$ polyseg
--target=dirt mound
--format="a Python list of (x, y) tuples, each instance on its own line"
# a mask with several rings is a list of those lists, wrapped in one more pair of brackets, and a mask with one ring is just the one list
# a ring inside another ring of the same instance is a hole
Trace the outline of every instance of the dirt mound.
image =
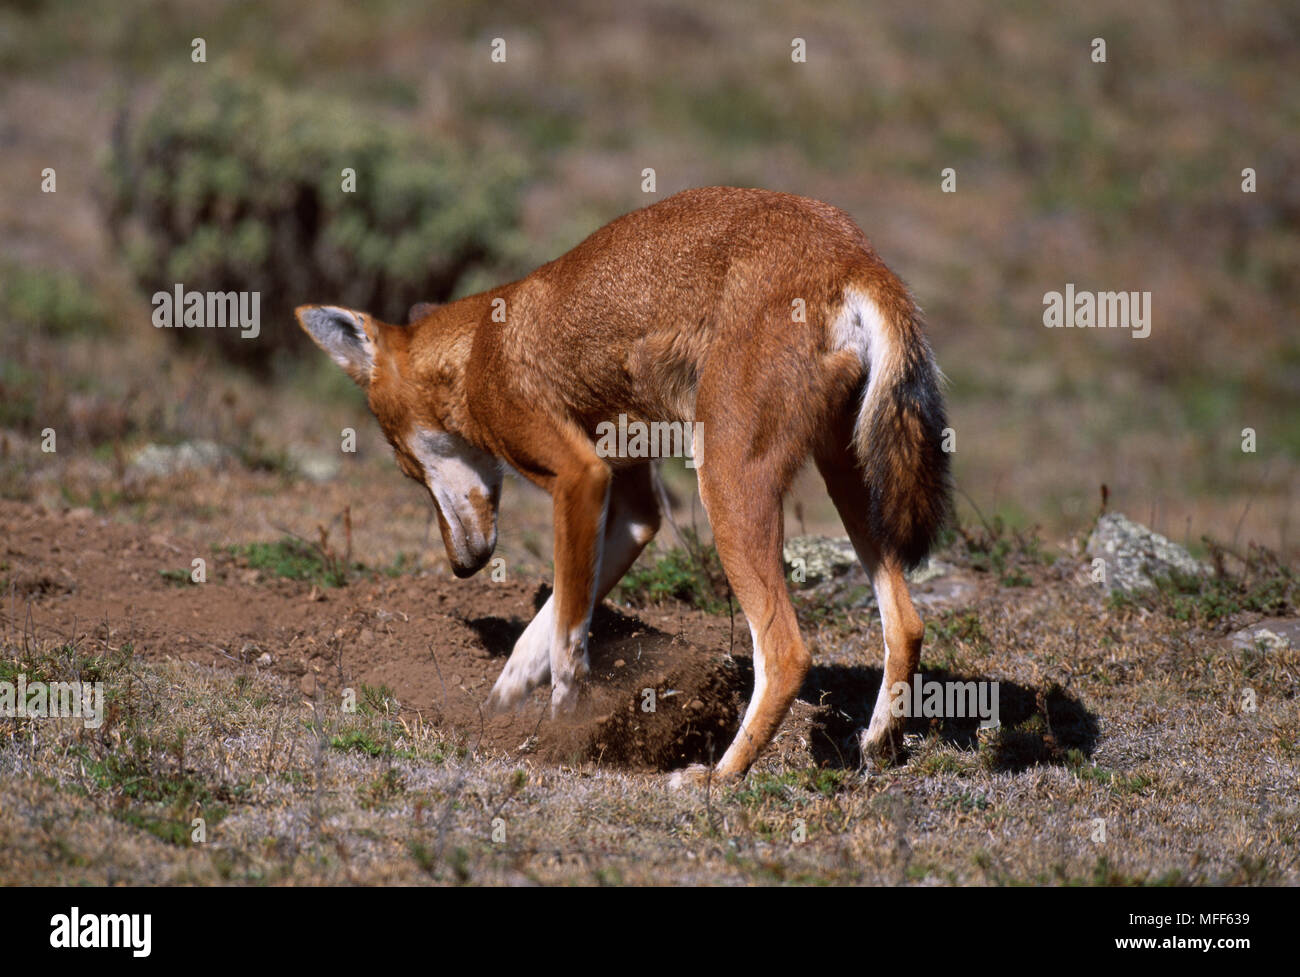
[[(719, 756), (735, 732), (748, 686), (743, 671), (729, 655), (729, 636), (717, 619), (698, 614), (647, 612), (661, 627), (604, 606), (593, 619), (592, 666), (576, 716), (560, 720), (549, 716), (549, 686), (537, 689), (516, 711), (488, 717), (480, 709), (517, 639), (547, 594), (533, 582), (494, 583), (485, 577), (462, 581), (437, 575), (362, 575), (341, 589), (270, 576), (204, 544), (99, 519), (47, 513), (35, 507), (0, 502), (0, 562), (7, 566), (3, 612), (14, 628), (22, 626), (30, 602), (33, 627), (67, 641), (75, 633), (117, 646), (130, 642), (136, 654), (155, 659), (176, 658), (231, 668), (271, 670), (297, 683), (305, 699), (327, 701), (346, 689), (384, 688), (398, 701), (401, 717), (419, 715), (472, 747), (552, 763), (592, 762), (640, 770), (666, 770)], [(207, 583), (187, 583), (190, 560), (197, 555), (207, 559)]]
[(573, 756), (626, 767), (668, 770), (694, 763), (716, 761), (736, 732), (741, 704), (741, 675), (734, 661), (723, 655), (704, 651), (686, 641), (649, 627), (633, 618), (603, 608), (593, 627), (592, 674), (582, 687), (582, 706), (573, 720), (544, 724), (538, 735), (538, 753), (557, 762)]
[[(524, 626), (548, 594), (538, 587), (530, 599), (519, 601), (519, 591), (482, 593), (479, 587), (456, 582), (443, 585), (459, 593), (455, 611), (408, 622), (408, 633), (379, 636), (363, 623), (343, 657), (370, 684), (384, 684), (395, 692), (404, 709), (417, 709), (441, 727), (461, 733), (468, 745), (559, 764), (591, 762), (641, 770), (669, 770), (720, 755), (738, 727), (744, 677), (734, 661), (720, 651), (707, 650), (611, 608), (601, 607), (594, 617), (590, 645), (592, 673), (582, 684), (579, 707), (573, 716), (552, 718), (549, 710), (550, 685), (537, 688), (518, 708), (501, 714), (485, 714), (481, 707)], [(479, 615), (478, 603), (487, 597), (498, 614)], [(338, 683), (328, 669), (321, 675), (327, 689), (335, 689)], [(425, 657), (412, 662), (412, 652)]]

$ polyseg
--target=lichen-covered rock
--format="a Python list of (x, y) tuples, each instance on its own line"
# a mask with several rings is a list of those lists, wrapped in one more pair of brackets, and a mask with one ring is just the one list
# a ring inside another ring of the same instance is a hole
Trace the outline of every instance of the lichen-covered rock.
[(1164, 537), (1118, 513), (1109, 513), (1101, 516), (1088, 541), (1086, 551), (1089, 557), (1103, 559), (1106, 564), (1106, 577), (1109, 588), (1130, 592), (1155, 588), (1155, 578), (1169, 575), (1200, 576), (1209, 572), (1208, 568), (1190, 555), (1187, 550)]
[(911, 584), (921, 584), (950, 574), (954, 568), (949, 563), (928, 556), (921, 565), (906, 574), (907, 581)]
[(1229, 641), (1233, 646), (1244, 649), (1271, 651), (1285, 651), (1294, 646), (1300, 646), (1300, 619), (1273, 618), (1260, 621), (1250, 626), (1234, 632), (1229, 636)]
[(288, 450), (288, 457), (291, 465), (297, 473), (311, 481), (321, 483), (332, 481), (340, 473), (341, 463), (337, 454), (312, 450), (295, 445), (291, 445)]
[(125, 473), (127, 481), (166, 477), (180, 472), (213, 469), (221, 465), (226, 457), (226, 451), (221, 446), (211, 441), (195, 440), (175, 445), (148, 444), (137, 454)]
[[(807, 535), (789, 538), (784, 545), (783, 556), (787, 575), (802, 574), (791, 578), (797, 583), (815, 586), (849, 573), (860, 564), (855, 551), (848, 537), (832, 537)], [(906, 576), (909, 583), (920, 584), (948, 574), (953, 568), (948, 564), (930, 557)]]
[(791, 574), (797, 582), (813, 586), (849, 572), (857, 563), (857, 557), (849, 540), (845, 537), (839, 538), (809, 535), (789, 538), (785, 543), (783, 553), (787, 574)]

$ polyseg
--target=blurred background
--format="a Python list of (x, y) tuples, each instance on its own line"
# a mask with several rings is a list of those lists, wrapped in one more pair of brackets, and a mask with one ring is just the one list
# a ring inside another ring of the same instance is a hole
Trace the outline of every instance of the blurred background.
[[(234, 538), (266, 535), (269, 524), (324, 522), (348, 505), (369, 560), (397, 559), (427, 531), (427, 503), (398, 474), (358, 391), (299, 335), (288, 310), (307, 300), (348, 303), (400, 322), (412, 301), (454, 298), (529, 272), (616, 216), (691, 186), (763, 186), (824, 199), (850, 212), (923, 306), (948, 389), (960, 521), (997, 521), (1062, 542), (1088, 529), (1108, 485), (1111, 506), (1198, 550), (1203, 535), (1243, 548), (1251, 541), (1295, 555), (1300, 535), (1300, 279), (1300, 5), (1257, 2), (1032, 4), (779, 2), (708, 4), (647, 0), (607, 3), (60, 2), (27, 1), (0, 6), (0, 496), (149, 523), (177, 518)], [(182, 282), (189, 290), (258, 290), (262, 334), (153, 329), (150, 294)], [(1065, 288), (1152, 292), (1152, 333), (1043, 328), (1043, 295)], [(502, 523), (523, 552), (544, 563), (550, 546), (545, 501), (515, 485), (524, 515)], [(792, 531), (839, 531), (816, 478), (805, 473), (791, 502)], [(342, 427), (358, 429), (357, 454), (338, 452)], [(414, 559), (440, 560), (436, 532)], [(57, 453), (41, 452), (42, 431), (57, 431)], [(343, 168), (356, 170), (356, 193), (341, 192)], [(642, 192), (644, 168), (655, 168), (657, 193)], [(791, 60), (792, 39), (805, 39), (806, 63)], [(1093, 38), (1105, 39), (1105, 64), (1093, 61)], [(956, 192), (941, 192), (944, 169), (954, 169)], [(1243, 192), (1243, 169), (1255, 170), (1257, 191)], [(1243, 451), (1243, 429), (1255, 431), (1255, 451)]]

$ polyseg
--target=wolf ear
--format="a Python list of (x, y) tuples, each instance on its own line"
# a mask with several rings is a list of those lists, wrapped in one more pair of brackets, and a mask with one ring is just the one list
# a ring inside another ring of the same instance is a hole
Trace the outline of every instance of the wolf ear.
[(333, 306), (300, 306), (294, 311), (299, 323), (318, 346), (327, 353), (363, 388), (369, 385), (374, 365), (376, 350), (373, 338), (367, 331), (365, 323), (368, 316), (364, 313)]
[(432, 312), (441, 307), (441, 303), (425, 302), (420, 302), (412, 305), (408, 313), (407, 324), (410, 325), (424, 318)]

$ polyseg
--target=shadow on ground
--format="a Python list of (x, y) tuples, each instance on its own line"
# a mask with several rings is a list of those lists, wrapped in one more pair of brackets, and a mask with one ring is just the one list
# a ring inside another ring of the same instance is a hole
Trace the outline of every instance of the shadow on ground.
[[(1065, 763), (1071, 749), (1090, 757), (1095, 747), (1098, 731), (1095, 717), (1076, 699), (1057, 687), (1035, 688), (1008, 681), (997, 682), (999, 726), (985, 748), (991, 751), (993, 770), (1018, 771), (1042, 763)], [(856, 735), (868, 724), (883, 674), (881, 669), (852, 665), (813, 665), (798, 698), (819, 708), (810, 749), (820, 765), (845, 768), (860, 766), (861, 757)], [(959, 718), (911, 718), (905, 731), (925, 735), (937, 734), (941, 740), (962, 749), (979, 749), (978, 717)], [(982, 676), (961, 674), (943, 669), (928, 669), (921, 674), (923, 682), (966, 683), (988, 681)]]
[[(1006, 681), (997, 682), (999, 729), (986, 737), (993, 770), (1014, 772), (1042, 763), (1065, 763), (1071, 749), (1090, 757), (1097, 738), (1097, 722), (1078, 700), (1056, 687), (1036, 688)], [(857, 733), (868, 724), (882, 677), (881, 669), (855, 665), (819, 664), (812, 667), (798, 698), (816, 709), (810, 720), (809, 748), (818, 766), (853, 770), (862, 765)], [(748, 699), (753, 689), (753, 667), (751, 658), (737, 654), (732, 668), (708, 671), (706, 682), (696, 676), (688, 685), (702, 704), (697, 718), (709, 717), (704, 724), (688, 713), (678, 715), (685, 725), (672, 750), (653, 757), (629, 756), (608, 735), (596, 736), (602, 760), (667, 769), (689, 762), (706, 762), (733, 736), (740, 716), (727, 714)], [(625, 675), (614, 676), (613, 665), (620, 655), (626, 655), (630, 641), (649, 639), (662, 648), (672, 639), (638, 619), (605, 605), (597, 607), (592, 624), (593, 691), (599, 689), (602, 679), (624, 679), (624, 701), (636, 691)], [(912, 718), (906, 732), (938, 737), (962, 750), (979, 750), (978, 717), (962, 718)], [(489, 615), (465, 620), (493, 658), (507, 657), (528, 622)], [(932, 668), (921, 675), (924, 682), (976, 684), (987, 678)], [(683, 684), (679, 671), (683, 657), (691, 655), (690, 646), (683, 645), (670, 656), (676, 666), (654, 677), (660, 683), (669, 676)], [(551, 591), (544, 585), (534, 594), (533, 605), (539, 610)], [(623, 707), (625, 722), (617, 724), (622, 735), (638, 710)]]

